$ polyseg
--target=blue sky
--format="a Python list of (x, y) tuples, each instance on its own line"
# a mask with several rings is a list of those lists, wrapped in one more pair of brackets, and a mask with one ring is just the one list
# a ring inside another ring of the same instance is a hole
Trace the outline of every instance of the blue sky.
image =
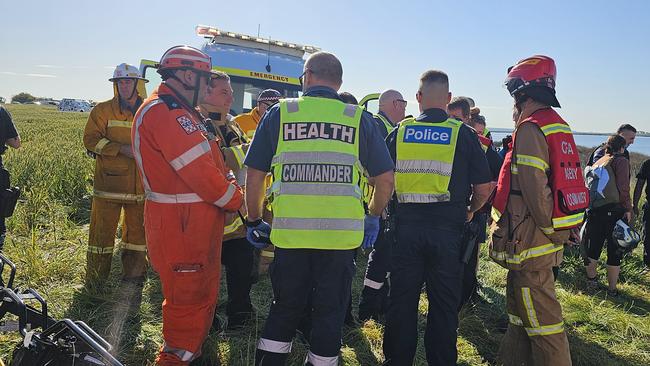
[(400, 90), (408, 100), (413, 100), (420, 74), (427, 69), (440, 69), (449, 73), (452, 94), (473, 96), (491, 127), (510, 127), (512, 102), (502, 85), (506, 68), (521, 58), (540, 53), (555, 58), (558, 69), (557, 94), (563, 107), (561, 112), (575, 130), (609, 132), (622, 122), (629, 122), (646, 131), (650, 130), (650, 114), (647, 110), (650, 85), (650, 1), (435, 1), (386, 2), (382, 1), (330, 1), (324, 2), (302, 1), (159, 1), (39, 1), (6, 1), (1, 7), (3, 22), (0, 34), (0, 96), (9, 97), (23, 90), (39, 96), (80, 98), (100, 100), (110, 98), (112, 90), (107, 81), (115, 65), (122, 62), (138, 64), (141, 58), (158, 59), (165, 50), (175, 44), (201, 45), (202, 40), (193, 33), (197, 24), (214, 25), (221, 29), (255, 35), (260, 23), (262, 36), (316, 46), (339, 55), (344, 67), (344, 89), (358, 96), (388, 88)]

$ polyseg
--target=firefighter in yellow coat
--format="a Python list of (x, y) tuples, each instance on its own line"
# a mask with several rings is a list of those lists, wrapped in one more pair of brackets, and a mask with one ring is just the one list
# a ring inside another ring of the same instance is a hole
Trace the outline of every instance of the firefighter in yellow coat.
[(93, 197), (87, 256), (86, 286), (101, 286), (107, 279), (110, 271), (116, 232), (122, 210), (124, 210), (124, 220), (122, 224), (122, 238), (120, 244), (122, 251), (123, 280), (142, 284), (147, 266), (145, 237), (143, 223), (143, 189), (133, 157), (131, 145), (131, 129), (133, 117), (143, 100), (145, 80), (137, 68), (123, 63), (117, 66), (112, 77), (109, 81), (113, 83), (114, 97), (95, 106), (91, 112), (85, 128), (83, 140), (86, 148), (96, 159), (94, 178)]

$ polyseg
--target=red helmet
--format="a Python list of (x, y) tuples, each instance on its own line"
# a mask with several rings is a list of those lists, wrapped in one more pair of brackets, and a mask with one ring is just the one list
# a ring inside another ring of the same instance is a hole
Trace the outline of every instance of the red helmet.
[(505, 81), (505, 85), (509, 91), (510, 95), (514, 97), (516, 93), (531, 87), (545, 87), (555, 91), (556, 71), (555, 63), (553, 59), (547, 56), (540, 55), (536, 55), (519, 61), (516, 65), (509, 68), (507, 77)]
[(211, 60), (210, 56), (200, 50), (190, 46), (174, 46), (166, 51), (161, 58), (158, 69), (159, 72), (164, 70), (179, 69), (190, 69), (199, 72), (209, 73), (211, 70)]

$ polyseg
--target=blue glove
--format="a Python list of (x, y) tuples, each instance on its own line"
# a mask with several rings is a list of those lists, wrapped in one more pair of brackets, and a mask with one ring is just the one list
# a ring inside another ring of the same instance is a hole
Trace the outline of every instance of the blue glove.
[(380, 227), (379, 218), (378, 216), (368, 215), (365, 216), (364, 223), (364, 238), (362, 244), (362, 249), (369, 249), (373, 248), (374, 244), (377, 239)]
[(247, 232), (247, 239), (255, 248), (259, 249), (263, 249), (271, 244), (270, 237), (271, 229), (270, 225), (261, 219), (259, 219), (252, 222), (246, 220)]

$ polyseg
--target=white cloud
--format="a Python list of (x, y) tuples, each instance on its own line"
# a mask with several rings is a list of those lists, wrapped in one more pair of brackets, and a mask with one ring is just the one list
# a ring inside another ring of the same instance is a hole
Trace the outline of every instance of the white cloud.
[(21, 76), (43, 78), (55, 78), (58, 76), (49, 74), (31, 73), (18, 73), (7, 71), (0, 71), (0, 74), (6, 75), (17, 76)]
[(48, 78), (54, 78), (58, 77), (56, 75), (44, 74), (30, 73), (28, 73), (23, 75), (31, 77)]
[(39, 65), (34, 65), (37, 67), (42, 68), (46, 68), (59, 69), (64, 68), (61, 66), (45, 64), (41, 64)]

